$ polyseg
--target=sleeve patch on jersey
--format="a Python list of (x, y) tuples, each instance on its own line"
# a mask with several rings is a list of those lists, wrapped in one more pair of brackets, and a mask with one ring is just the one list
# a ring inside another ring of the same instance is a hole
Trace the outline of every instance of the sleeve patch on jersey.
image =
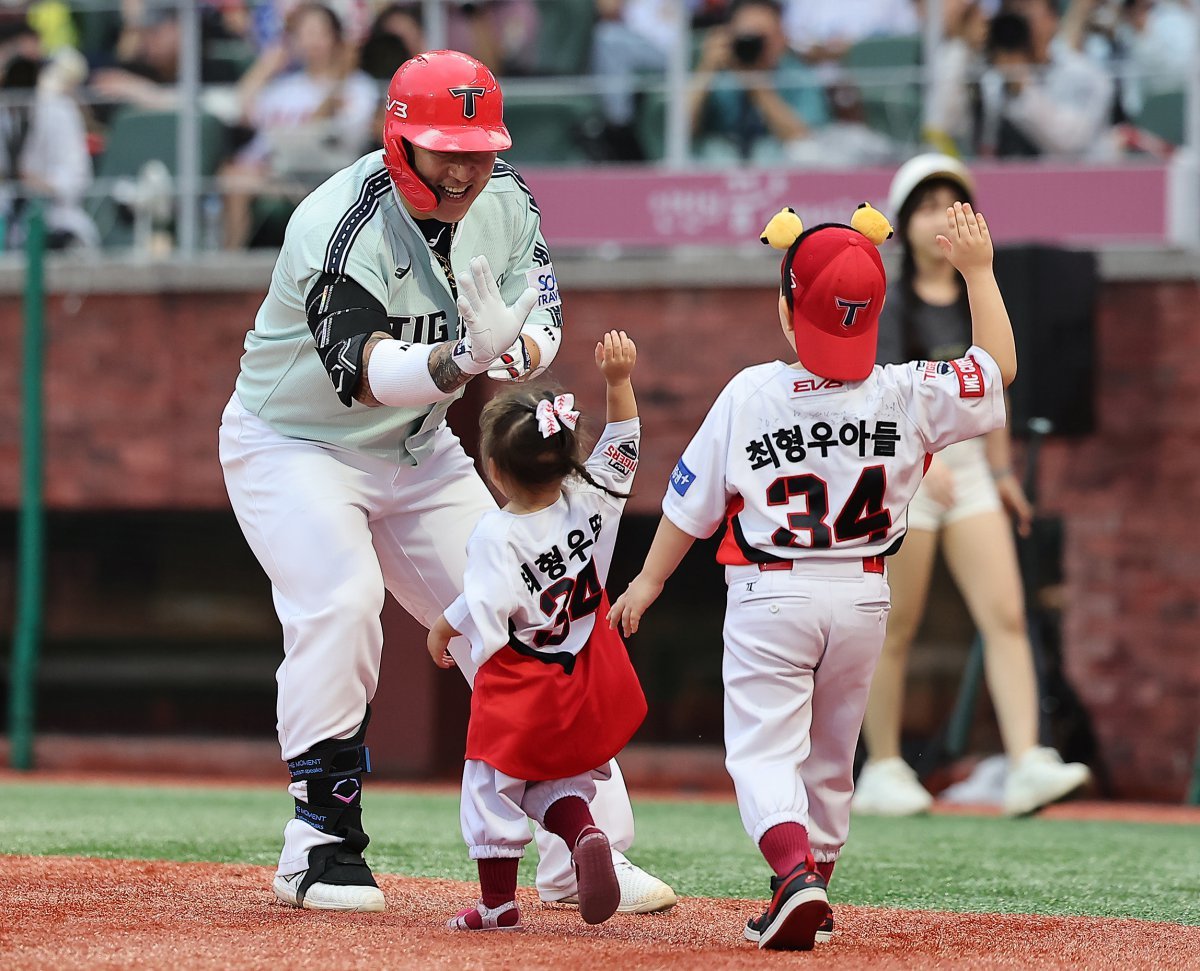
[(624, 478), (631, 476), (636, 470), (638, 462), (638, 452), (637, 445), (632, 439), (619, 443), (610, 443), (605, 449), (603, 454), (612, 470)]
[(944, 361), (916, 361), (913, 366), (921, 376), (922, 381), (927, 381), (935, 378), (940, 375), (949, 373), (952, 369), (949, 363)]
[(671, 475), (670, 483), (672, 487), (679, 495), (684, 496), (692, 484), (695, 480), (695, 476), (681, 458), (678, 462)]
[(985, 389), (983, 372), (972, 356), (948, 362), (958, 378), (960, 398), (979, 398), (984, 396)]
[(528, 286), (533, 288), (537, 294), (537, 301), (535, 309), (547, 309), (561, 306), (561, 300), (557, 282), (552, 263), (534, 267), (526, 272), (526, 279)]

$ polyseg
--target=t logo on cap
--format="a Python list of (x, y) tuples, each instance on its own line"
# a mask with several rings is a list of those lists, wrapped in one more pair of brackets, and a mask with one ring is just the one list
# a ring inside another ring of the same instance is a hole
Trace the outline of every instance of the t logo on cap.
[(835, 300), (838, 307), (845, 311), (842, 321), (842, 326), (847, 329), (853, 327), (858, 311), (865, 309), (870, 305), (871, 300), (858, 301), (848, 300), (837, 296)]

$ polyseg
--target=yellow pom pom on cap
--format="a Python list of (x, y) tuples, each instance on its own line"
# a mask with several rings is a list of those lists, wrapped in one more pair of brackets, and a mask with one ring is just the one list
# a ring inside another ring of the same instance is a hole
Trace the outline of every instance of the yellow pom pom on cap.
[(764, 229), (760, 237), (761, 242), (776, 249), (783, 250), (788, 250), (804, 231), (803, 223), (793, 208), (786, 207), (773, 216)]
[(868, 203), (864, 202), (858, 206), (851, 219), (850, 225), (878, 247), (886, 240), (892, 237), (894, 231), (886, 217)]

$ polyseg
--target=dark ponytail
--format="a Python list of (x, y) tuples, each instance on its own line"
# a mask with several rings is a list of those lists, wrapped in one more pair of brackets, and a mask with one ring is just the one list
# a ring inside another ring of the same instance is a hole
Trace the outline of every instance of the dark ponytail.
[(531, 489), (541, 489), (560, 483), (571, 475), (577, 475), (590, 485), (615, 498), (624, 499), (629, 497), (594, 481), (580, 460), (585, 453), (580, 428), (572, 429), (562, 422), (559, 431), (544, 438), (535, 415), (540, 401), (553, 401), (558, 392), (546, 387), (515, 385), (500, 392), (485, 405), (480, 418), (481, 446), (484, 458), (493, 460), (499, 471), (514, 482)]

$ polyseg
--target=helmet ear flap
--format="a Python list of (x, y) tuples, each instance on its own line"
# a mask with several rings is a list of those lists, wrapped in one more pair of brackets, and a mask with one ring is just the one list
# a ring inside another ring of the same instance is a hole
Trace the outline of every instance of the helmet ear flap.
[(384, 163), (402, 197), (418, 212), (427, 213), (434, 211), (438, 207), (439, 200), (435, 190), (416, 170), (412, 158), (412, 149), (410, 143), (402, 135), (391, 134), (385, 137)]

